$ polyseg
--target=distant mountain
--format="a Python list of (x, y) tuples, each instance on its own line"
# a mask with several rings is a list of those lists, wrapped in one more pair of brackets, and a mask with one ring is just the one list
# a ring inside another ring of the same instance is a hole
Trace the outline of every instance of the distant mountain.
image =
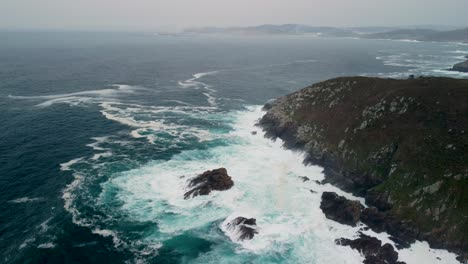
[(427, 41), (453, 42), (463, 42), (468, 43), (468, 28), (463, 29), (454, 30), (446, 31), (440, 31), (429, 29), (402, 29), (386, 32), (378, 33), (374, 33), (361, 36), (365, 38), (378, 39), (392, 39), (399, 40), (406, 39), (410, 40)]

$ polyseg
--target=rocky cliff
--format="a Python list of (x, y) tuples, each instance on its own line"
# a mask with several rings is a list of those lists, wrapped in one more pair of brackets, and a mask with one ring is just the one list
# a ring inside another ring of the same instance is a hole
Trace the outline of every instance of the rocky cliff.
[(444, 78), (422, 78), (403, 80), (355, 77), (327, 80), (280, 98), (265, 106), (267, 112), (259, 123), (270, 137), (283, 139), (287, 147), (306, 151), (308, 155), (307, 162), (323, 166), (327, 181), (356, 194), (366, 197), (366, 203), (376, 207), (390, 217), (396, 217), (400, 222), (411, 227), (416, 239), (428, 240), (432, 247), (449, 249), (465, 255), (468, 251), (468, 92), (468, 80)]

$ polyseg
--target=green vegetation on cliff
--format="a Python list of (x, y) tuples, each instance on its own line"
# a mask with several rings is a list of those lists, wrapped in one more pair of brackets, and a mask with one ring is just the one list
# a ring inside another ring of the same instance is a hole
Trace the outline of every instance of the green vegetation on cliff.
[(319, 83), (278, 99), (266, 106), (267, 112), (260, 122), (269, 136), (282, 138), (289, 147), (299, 148), (308, 152), (310, 162), (324, 166), (329, 181), (341, 187), (366, 197), (366, 202), (392, 214), (400, 219), (413, 225), (419, 239), (428, 240), (432, 246), (468, 253), (468, 80), (444, 78), (422, 78), (403, 80), (357, 77), (334, 79)]

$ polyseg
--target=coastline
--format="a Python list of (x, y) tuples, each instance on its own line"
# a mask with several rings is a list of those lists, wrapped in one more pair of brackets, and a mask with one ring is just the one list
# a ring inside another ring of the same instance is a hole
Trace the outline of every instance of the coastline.
[[(313, 127), (306, 128), (299, 120), (307, 120), (304, 114), (297, 114), (298, 111), (304, 111), (293, 105), (298, 104), (308, 111), (313, 111), (314, 107), (307, 105), (313, 97), (317, 98), (325, 90), (331, 93), (331, 99), (323, 104), (330, 108), (343, 102), (339, 96), (345, 82), (349, 86), (350, 82), (357, 81), (350, 78), (338, 78), (311, 86), (297, 92), (280, 98), (264, 107), (267, 113), (261, 120), (259, 124), (265, 132), (267, 137), (272, 139), (281, 138), (286, 148), (305, 151), (308, 155), (304, 162), (310, 164), (318, 165), (323, 167), (326, 178), (322, 183), (330, 183), (344, 190), (365, 198), (368, 205), (377, 207), (382, 212), (386, 212), (387, 226), (386, 231), (405, 243), (412, 243), (416, 240), (428, 241), (431, 247), (447, 249), (460, 255), (460, 261), (466, 261), (466, 249), (464, 249), (463, 236), (459, 242), (451, 241), (449, 237), (429, 233), (416, 224), (410, 222), (403, 224), (409, 219), (398, 214), (399, 210), (392, 210), (393, 204), (391, 193), (378, 191), (373, 187), (381, 185), (385, 186), (388, 174), (392, 174), (395, 169), (391, 163), (383, 167), (384, 173), (379, 176), (375, 172), (365, 175), (349, 166), (337, 153), (343, 152), (343, 156), (350, 155), (355, 150), (344, 148), (346, 140), (327, 142), (330, 138), (325, 139), (320, 131), (320, 123)], [(395, 156), (399, 145), (395, 145), (395, 149), (390, 149), (386, 155)], [(358, 131), (365, 129), (370, 125), (364, 121)], [(321, 129), (331, 132), (326, 128), (332, 123), (327, 123)], [(307, 134), (318, 137), (312, 140)], [(315, 94), (307, 93), (307, 91), (315, 90)], [(316, 99), (312, 104), (321, 104)], [(329, 114), (326, 118), (332, 118)]]

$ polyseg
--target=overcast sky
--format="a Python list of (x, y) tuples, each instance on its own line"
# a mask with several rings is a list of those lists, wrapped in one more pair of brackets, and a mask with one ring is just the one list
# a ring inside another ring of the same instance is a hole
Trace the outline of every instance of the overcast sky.
[(26, 29), (121, 30), (174, 30), (196, 26), (240, 26), (266, 24), (297, 23), (311, 25), (348, 26), (387, 26), (436, 24), (462, 26), (468, 26), (468, 0), (72, 0), (0, 0), (0, 29)]

